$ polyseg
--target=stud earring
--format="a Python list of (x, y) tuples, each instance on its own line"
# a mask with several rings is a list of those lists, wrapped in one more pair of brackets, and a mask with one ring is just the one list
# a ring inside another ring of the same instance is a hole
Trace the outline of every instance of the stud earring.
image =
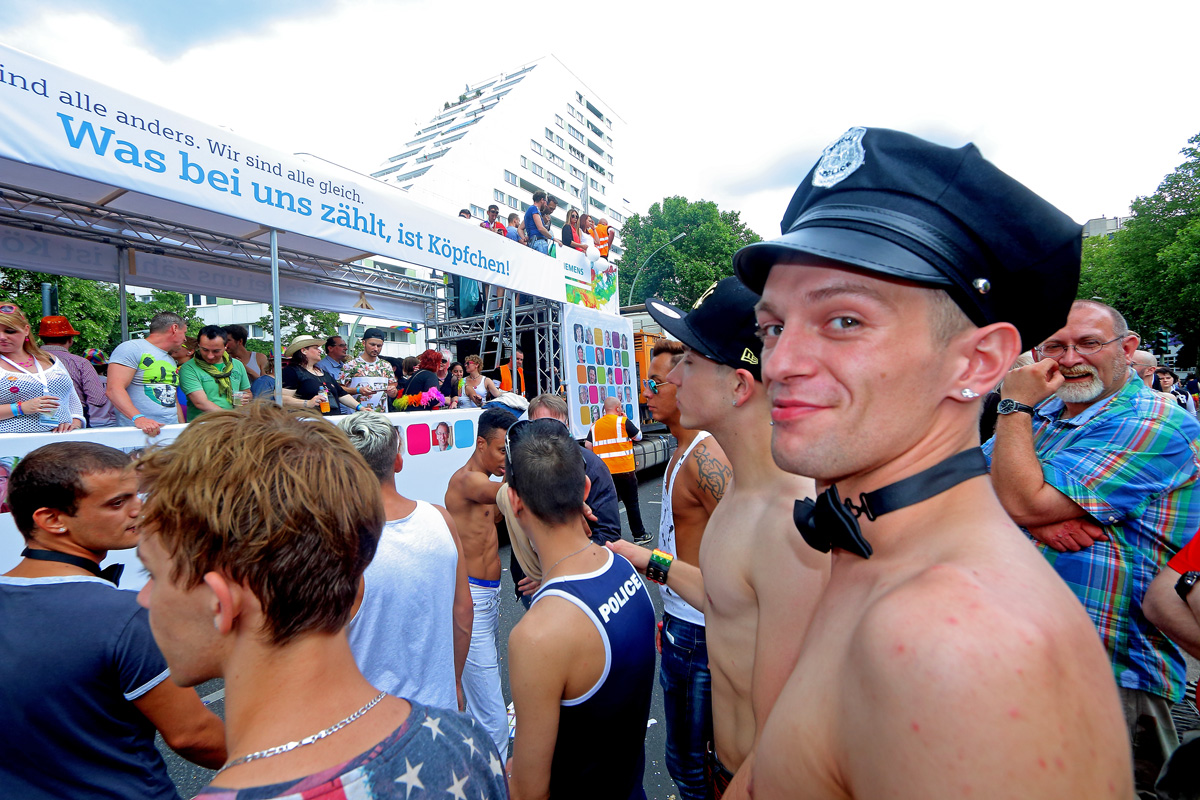
[(976, 392), (968, 387), (964, 387), (961, 391), (961, 396), (965, 399), (977, 399), (980, 395)]

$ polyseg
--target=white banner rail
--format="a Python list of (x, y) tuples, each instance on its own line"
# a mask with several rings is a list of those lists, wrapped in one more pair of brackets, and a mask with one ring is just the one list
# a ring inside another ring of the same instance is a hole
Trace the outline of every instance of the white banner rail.
[[(403, 439), (404, 466), (396, 478), (397, 489), (407, 497), (443, 505), (447, 486), (453, 473), (467, 462), (475, 447), (479, 410), (390, 413), (387, 418), (400, 430)], [(0, 470), (7, 485), (7, 476), (21, 457), (46, 444), (74, 439), (91, 441), (120, 449), (133, 457), (148, 446), (166, 444), (174, 440), (187, 426), (180, 424), (164, 426), (161, 433), (152, 440), (136, 428), (98, 428), (62, 434), (40, 433), (0, 435)], [(9, 513), (0, 514), (0, 573), (9, 570), (19, 561), (24, 542)], [(105, 563), (123, 563), (130, 565), (121, 581), (121, 589), (139, 589), (146, 581), (134, 550), (111, 552)], [(363, 487), (364, 492), (372, 491), (374, 487)]]

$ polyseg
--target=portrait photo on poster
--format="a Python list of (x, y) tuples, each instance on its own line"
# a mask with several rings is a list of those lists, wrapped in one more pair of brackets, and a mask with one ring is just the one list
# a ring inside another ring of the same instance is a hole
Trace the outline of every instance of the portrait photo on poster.
[(450, 450), (453, 445), (453, 433), (448, 422), (443, 421), (436, 424), (433, 430), (433, 438), (432, 445), (435, 450), (440, 451)]

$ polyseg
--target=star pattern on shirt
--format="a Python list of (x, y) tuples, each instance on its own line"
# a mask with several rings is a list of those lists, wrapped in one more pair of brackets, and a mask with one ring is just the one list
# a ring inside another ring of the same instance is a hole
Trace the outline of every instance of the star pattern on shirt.
[(502, 762), (497, 757), (494, 752), (489, 754), (489, 767), (492, 773), (499, 777), (503, 777), (504, 774)]
[(434, 718), (430, 716), (426, 716), (426, 721), (422, 722), (422, 727), (428, 728), (431, 732), (433, 740), (436, 741), (438, 735), (446, 736), (440, 730), (440, 718)]
[(446, 792), (451, 795), (457, 800), (466, 800), (466, 796), (463, 788), (469, 779), (469, 772), (460, 779), (452, 769), (451, 772), (453, 782)]
[(472, 756), (479, 755), (480, 752), (476, 746), (474, 737), (467, 737), (463, 736), (462, 742), (468, 746), (470, 750)]
[(405, 796), (407, 800), (411, 795), (412, 788), (424, 789), (425, 787), (419, 778), (419, 774), (424, 762), (419, 763), (414, 767), (410, 762), (408, 758), (405, 759), (406, 768), (406, 772), (395, 780), (396, 783), (404, 783), (406, 788)]

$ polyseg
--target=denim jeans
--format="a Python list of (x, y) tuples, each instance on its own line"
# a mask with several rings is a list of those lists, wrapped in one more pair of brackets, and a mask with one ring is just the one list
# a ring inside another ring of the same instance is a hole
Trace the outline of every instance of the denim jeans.
[(711, 788), (706, 778), (706, 748), (713, 735), (710, 676), (704, 627), (694, 625), (664, 613), (661, 640), (662, 653), (659, 680), (663, 690), (666, 731), (666, 752), (665, 759), (669, 774), (678, 786), (681, 800), (711, 800)]
[(502, 692), (497, 645), (500, 599), (500, 587), (480, 586), (472, 580), (470, 584), (474, 613), (470, 645), (462, 677), (467, 712), (474, 716), (491, 738), (502, 761), (508, 757), (508, 733), (507, 710)]
[(534, 249), (543, 254), (549, 254), (549, 249), (550, 241), (544, 238), (530, 239), (530, 246)]

